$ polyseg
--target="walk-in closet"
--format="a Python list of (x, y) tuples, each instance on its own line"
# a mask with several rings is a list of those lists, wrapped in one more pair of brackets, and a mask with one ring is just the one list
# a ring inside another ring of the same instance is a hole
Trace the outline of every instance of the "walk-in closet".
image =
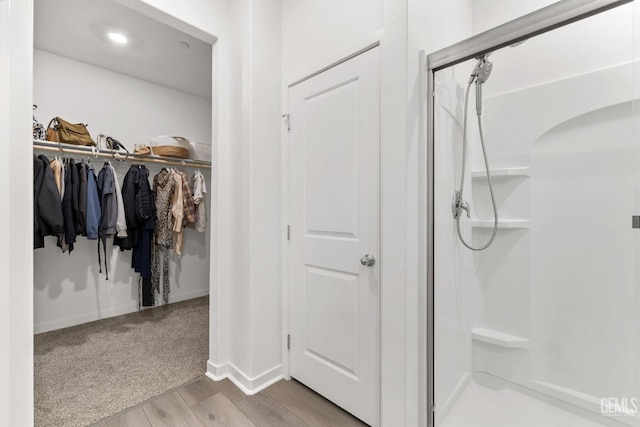
[[(91, 184), (82, 183), (83, 179), (97, 183), (99, 195), (96, 199), (104, 210), (100, 173), (111, 172), (117, 188), (112, 195), (117, 207), (132, 212), (132, 218), (153, 218), (137, 229), (129, 221), (128, 212), (118, 212), (119, 219), (124, 217), (129, 240), (107, 233), (104, 239), (88, 229), (89, 219), (74, 227), (75, 243), (64, 223), (64, 233), (54, 232), (39, 243), (35, 211), (34, 242), (35, 425), (85, 426), (186, 382), (205, 372), (208, 355), (210, 264), (211, 201), (212, 87), (212, 46), (184, 27), (179, 30), (113, 0), (35, 0), (33, 79), (34, 118), (46, 129), (53, 118), (85, 124), (97, 147), (43, 141), (34, 134), (34, 163), (39, 160), (56, 182), (61, 204), (34, 205), (49, 214), (60, 209), (81, 213), (82, 195), (91, 197)], [(57, 175), (52, 163), (74, 173), (79, 183), (72, 183), (72, 197), (65, 194), (65, 174)], [(144, 216), (139, 212), (141, 188), (148, 187), (153, 199)], [(106, 139), (119, 141), (126, 150), (107, 147)], [(180, 150), (162, 152), (164, 141)], [(170, 181), (170, 193), (162, 194), (163, 185)], [(128, 184), (137, 193), (125, 194)], [(182, 210), (175, 212), (178, 201)]]

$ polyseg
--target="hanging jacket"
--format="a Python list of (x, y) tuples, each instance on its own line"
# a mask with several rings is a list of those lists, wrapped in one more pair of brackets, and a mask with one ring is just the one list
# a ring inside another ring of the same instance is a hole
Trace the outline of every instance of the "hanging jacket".
[(98, 255), (100, 268), (99, 272), (101, 272), (100, 243), (102, 243), (105, 254), (105, 268), (106, 278), (108, 281), (108, 269), (106, 255), (106, 238), (117, 235), (117, 202), (115, 192), (115, 180), (113, 170), (107, 161), (99, 173), (97, 182), (98, 186), (98, 190), (101, 202), (101, 216), (98, 231), (99, 242), (98, 243)]
[(44, 237), (51, 235), (58, 235), (64, 232), (63, 223), (63, 217), (59, 194), (52, 171), (49, 165), (49, 161), (43, 154), (38, 157), (34, 156), (34, 245), (34, 249), (44, 247)]
[(62, 162), (54, 158), (49, 164), (50, 168), (51, 168), (56, 185), (59, 195), (60, 200), (61, 202), (64, 195), (64, 170), (62, 164)]
[(114, 168), (109, 164), (109, 166), (113, 174), (115, 186), (114, 188), (115, 190), (117, 209), (116, 225), (117, 233), (117, 237), (122, 238), (127, 237), (127, 227), (124, 210), (124, 205), (122, 200), (122, 196), (117, 174)]
[(64, 196), (62, 202), (62, 206), (64, 225), (64, 235), (59, 240), (58, 245), (64, 252), (69, 251), (69, 255), (73, 251), (76, 240), (78, 225), (78, 194), (79, 182), (74, 160), (69, 158), (65, 166), (65, 185)]
[(195, 171), (191, 183), (193, 194), (193, 199), (196, 210), (196, 216), (195, 229), (199, 232), (204, 232), (206, 229), (206, 208), (205, 195), (207, 191), (204, 177), (200, 171)]
[(144, 166), (140, 166), (139, 174), (135, 183), (136, 187), (135, 203), (137, 223), (144, 224), (148, 218), (154, 216), (154, 208), (155, 208), (152, 189), (149, 183), (149, 170)]
[(87, 177), (87, 164), (83, 161), (76, 165), (77, 169), (79, 183), (78, 192), (78, 234), (85, 236), (87, 235), (86, 229), (87, 207), (87, 188), (88, 184)]
[(109, 236), (113, 236), (117, 234), (117, 208), (115, 192), (115, 182), (112, 169), (106, 164), (105, 165), (98, 174), (97, 184), (99, 193), (101, 209), (101, 216), (99, 226), (99, 237), (101, 238)]
[(170, 210), (172, 219), (173, 241), (172, 240), (174, 250), (177, 255), (181, 255), (181, 251), (183, 239), (184, 201), (182, 179), (179, 173), (175, 169), (172, 173), (174, 177), (174, 190), (171, 202), (171, 208)]
[(134, 248), (137, 244), (137, 230), (139, 225), (136, 215), (136, 202), (137, 182), (139, 178), (140, 170), (140, 165), (132, 165), (127, 172), (123, 180), (122, 189), (121, 193), (125, 218), (126, 222), (127, 236), (123, 238), (117, 236), (114, 240), (114, 245), (119, 246), (121, 250), (129, 250)]
[(132, 266), (136, 272), (140, 273), (143, 279), (151, 279), (151, 264), (152, 244), (154, 227), (153, 196), (149, 182), (149, 171), (143, 166), (138, 170), (136, 188), (136, 207), (140, 214), (136, 216), (137, 224), (137, 233), (136, 244), (133, 249), (132, 260)]
[(87, 168), (87, 203), (86, 226), (86, 235), (88, 239), (93, 240), (98, 239), (98, 233), (101, 215), (100, 199), (97, 186), (97, 179), (93, 168), (90, 164)]
[(182, 184), (183, 204), (183, 227), (189, 226), (193, 229), (193, 225), (196, 221), (195, 203), (194, 202), (192, 190), (187, 176), (184, 172), (180, 171), (175, 172), (180, 176)]

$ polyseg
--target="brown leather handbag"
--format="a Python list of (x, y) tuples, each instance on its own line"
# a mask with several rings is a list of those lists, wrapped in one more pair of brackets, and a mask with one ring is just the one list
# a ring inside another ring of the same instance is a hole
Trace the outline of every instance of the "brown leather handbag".
[(77, 124), (72, 124), (58, 117), (54, 117), (50, 122), (48, 126), (46, 135), (47, 141), (58, 142), (75, 145), (92, 146), (97, 145), (91, 137), (86, 125), (81, 123)]

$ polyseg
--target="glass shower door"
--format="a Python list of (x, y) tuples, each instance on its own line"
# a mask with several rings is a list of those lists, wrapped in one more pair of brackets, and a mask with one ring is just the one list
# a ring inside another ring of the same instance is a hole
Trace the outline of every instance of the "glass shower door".
[[(634, 77), (639, 71), (633, 60), (633, 4), (626, 4), (524, 41), (434, 72), (434, 173), (433, 177), (434, 301), (434, 379), (435, 425), (439, 427), (640, 426), (638, 376), (640, 311), (638, 307), (636, 269), (640, 230), (632, 228), (632, 215), (640, 215), (640, 189), (637, 134), (638, 118), (634, 119)], [(494, 195), (499, 220), (495, 239), (486, 250), (474, 251), (462, 244), (461, 237), (478, 250), (492, 239), (494, 220), (491, 191)], [(470, 76), (475, 70), (485, 80), (479, 93), (476, 74), (465, 103)], [(464, 182), (462, 178), (463, 136), (466, 132), (467, 147)], [(478, 121), (479, 97), (482, 101), (481, 120), (485, 138), (481, 140)], [(491, 182), (487, 179), (482, 144), (490, 167)], [(456, 201), (453, 195), (463, 185), (463, 196)]]

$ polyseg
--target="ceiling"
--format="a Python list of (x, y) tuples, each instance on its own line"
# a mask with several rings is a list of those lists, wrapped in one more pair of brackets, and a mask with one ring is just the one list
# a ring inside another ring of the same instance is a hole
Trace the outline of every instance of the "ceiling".
[[(206, 98), (211, 98), (212, 82), (212, 50), (211, 45), (129, 8), (112, 0), (36, 0), (34, 6), (35, 11), (34, 28), (34, 47), (49, 52)], [(126, 45), (116, 45), (107, 38), (108, 32), (120, 32), (130, 40)], [(181, 41), (189, 45), (187, 49)]]

